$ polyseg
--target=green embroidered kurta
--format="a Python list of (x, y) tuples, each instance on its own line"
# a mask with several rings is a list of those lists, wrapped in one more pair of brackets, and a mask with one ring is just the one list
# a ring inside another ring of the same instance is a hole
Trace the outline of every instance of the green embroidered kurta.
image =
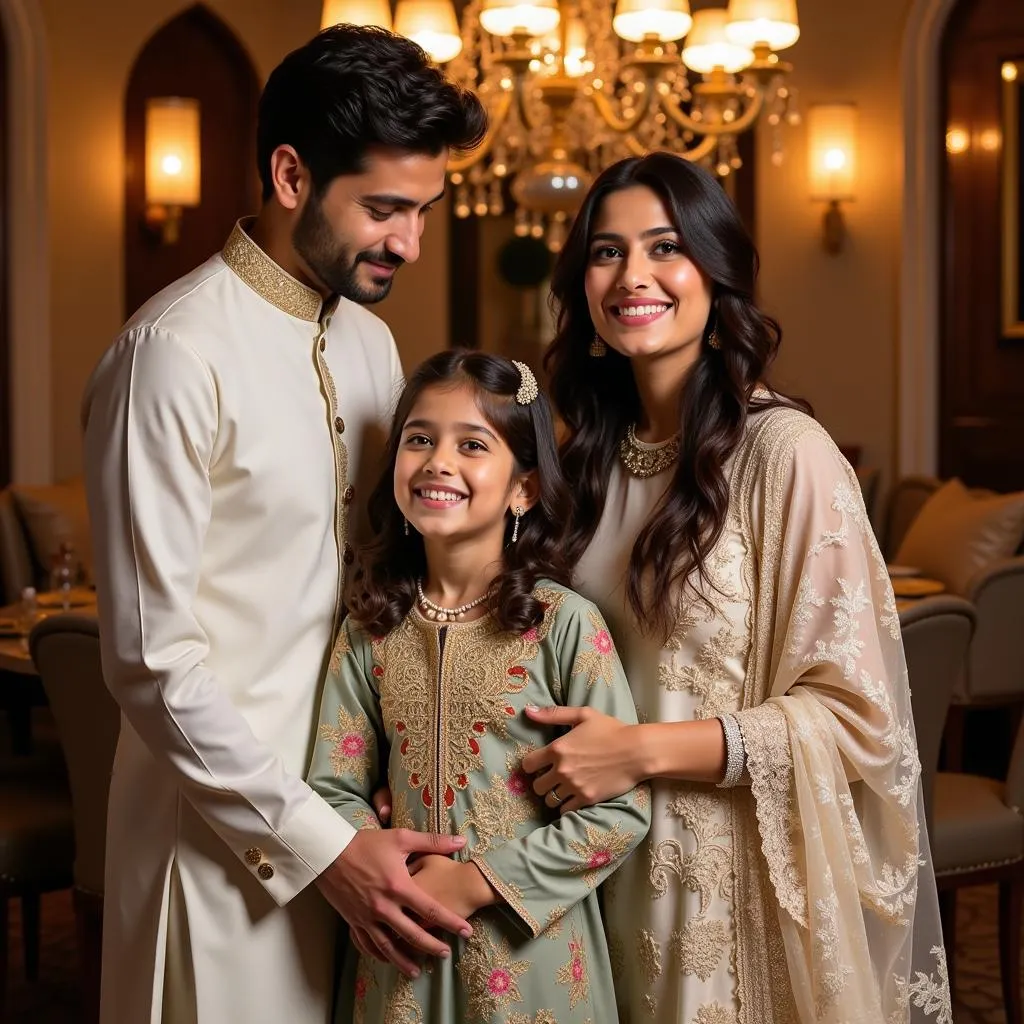
[(392, 966), (360, 958), (351, 946), (338, 1003), (338, 1021), (372, 1024), (611, 1024), (617, 1020), (610, 965), (597, 898), (596, 888), (643, 838), (650, 824), (649, 797), (644, 786), (620, 798), (559, 817), (538, 798), (520, 767), (523, 755), (554, 740), (556, 731), (531, 723), (522, 712), (528, 704), (589, 706), (630, 723), (637, 721), (632, 697), (604, 621), (594, 605), (561, 586), (544, 582), (535, 593), (545, 606), (544, 622), (519, 636), (500, 631), (489, 617), (470, 623), (436, 624), (415, 611), (385, 638), (373, 638), (349, 619), (339, 636), (324, 689), (318, 741), (310, 771), (310, 784), (357, 828), (379, 827), (370, 802), (385, 761), (393, 797), (393, 825), (468, 837), (460, 858), (473, 860), (503, 899), (474, 916), (471, 939), (451, 938), (452, 958), (431, 962), (416, 981), (405, 980)]

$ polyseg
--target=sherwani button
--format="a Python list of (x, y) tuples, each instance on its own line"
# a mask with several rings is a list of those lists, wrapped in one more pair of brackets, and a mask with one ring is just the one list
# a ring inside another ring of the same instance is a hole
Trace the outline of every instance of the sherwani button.
[(263, 854), (262, 850), (256, 847), (248, 849), (245, 853), (245, 858), (248, 864), (255, 866), (259, 864), (263, 858)]
[(351, 503), (355, 494), (355, 489), (351, 484), (344, 489), (342, 496), (343, 503), (347, 505)]
[(273, 866), (269, 863), (265, 863), (260, 864), (257, 870), (257, 874), (262, 880), (267, 881), (273, 877), (275, 873)]
[(321, 338), (319, 344), (319, 348), (321, 352), (325, 351), (326, 347), (326, 340), (323, 338)]
[(342, 434), (345, 429), (345, 423), (342, 417), (338, 415), (335, 419), (334, 423), (337, 434)]

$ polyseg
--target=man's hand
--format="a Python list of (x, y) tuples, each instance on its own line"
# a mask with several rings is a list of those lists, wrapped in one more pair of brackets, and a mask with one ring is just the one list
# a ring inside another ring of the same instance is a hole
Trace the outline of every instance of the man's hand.
[(452, 912), (468, 919), (481, 908), (495, 904), (500, 899), (474, 862), (459, 862), (444, 856), (428, 855), (416, 860), (410, 867), (410, 872), (416, 884), (430, 897), (436, 900)]
[(438, 928), (467, 937), (473, 932), (468, 923), (418, 886), (410, 876), (407, 861), (411, 854), (435, 854), (444, 857), (465, 845), (464, 837), (419, 833), (404, 829), (359, 831), (346, 848), (315, 882), (322, 894), (350, 925), (354, 941), (362, 952), (391, 961), (408, 977), (418, 977), (419, 971), (405, 946), (432, 956), (450, 956), (449, 946), (429, 934), (426, 928)]

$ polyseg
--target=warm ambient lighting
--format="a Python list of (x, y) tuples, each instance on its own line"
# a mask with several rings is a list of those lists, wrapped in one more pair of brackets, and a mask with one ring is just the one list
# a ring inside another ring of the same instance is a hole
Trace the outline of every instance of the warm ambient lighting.
[(727, 35), (732, 43), (751, 49), (760, 44), (764, 44), (774, 51), (785, 49), (796, 43), (800, 34), (797, 17), (796, 0), (729, 0)]
[(968, 132), (962, 128), (951, 128), (946, 132), (945, 143), (947, 152), (952, 155), (958, 155), (964, 153), (969, 147), (970, 141)]
[(728, 13), (725, 9), (709, 8), (694, 13), (693, 24), (682, 50), (682, 58), (687, 67), (698, 73), (708, 75), (720, 67), (727, 74), (734, 74), (750, 64), (754, 56), (750, 49), (730, 42), (727, 35)]
[(462, 42), (456, 14), (451, 0), (399, 0), (395, 14), (394, 31), (414, 41), (424, 49), (436, 64), (445, 64), (461, 52)]
[(857, 110), (853, 104), (811, 106), (808, 116), (808, 142), (810, 191), (812, 199), (828, 202), (823, 224), (825, 249), (831, 254), (840, 251), (845, 233), (845, 225), (840, 203), (853, 200), (855, 189)]
[(145, 128), (145, 182), (146, 222), (152, 231), (159, 235), (164, 244), (174, 244), (180, 236), (180, 225), (183, 207), (196, 207), (200, 201), (200, 109), (198, 100), (178, 97), (164, 97), (147, 100)]
[(618, 0), (612, 24), (616, 34), (627, 41), (638, 42), (655, 37), (660, 43), (679, 39), (689, 33), (693, 20), (690, 13), (688, 0)]
[(322, 12), (321, 30), (337, 24), (374, 25), (390, 30), (392, 29), (391, 9), (389, 0), (324, 0)]
[(1016, 64), (1011, 62), (1004, 62), (1001, 68), (1001, 75), (1004, 81), (1011, 82), (1016, 81), (1018, 77), (1018, 69)]
[(485, 0), (479, 16), (480, 24), (487, 32), (499, 37), (510, 37), (518, 35), (534, 37), (547, 35), (557, 27), (560, 21), (560, 11), (556, 0), (534, 0), (528, 4), (515, 0)]

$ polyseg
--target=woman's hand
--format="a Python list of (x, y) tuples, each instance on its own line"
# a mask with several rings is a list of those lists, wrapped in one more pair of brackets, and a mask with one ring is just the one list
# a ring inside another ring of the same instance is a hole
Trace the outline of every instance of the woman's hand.
[(495, 904), (500, 899), (474, 863), (456, 861), (441, 855), (428, 855), (420, 858), (410, 865), (409, 870), (415, 882), (427, 895), (453, 913), (467, 919), (484, 907)]
[(537, 776), (532, 787), (553, 810), (556, 806), (562, 814), (623, 795), (647, 777), (641, 761), (640, 727), (628, 725), (615, 718), (589, 708), (569, 707), (528, 708), (525, 713), (531, 720), (547, 726), (569, 726), (572, 730), (544, 747), (531, 752), (522, 759), (523, 771)]

